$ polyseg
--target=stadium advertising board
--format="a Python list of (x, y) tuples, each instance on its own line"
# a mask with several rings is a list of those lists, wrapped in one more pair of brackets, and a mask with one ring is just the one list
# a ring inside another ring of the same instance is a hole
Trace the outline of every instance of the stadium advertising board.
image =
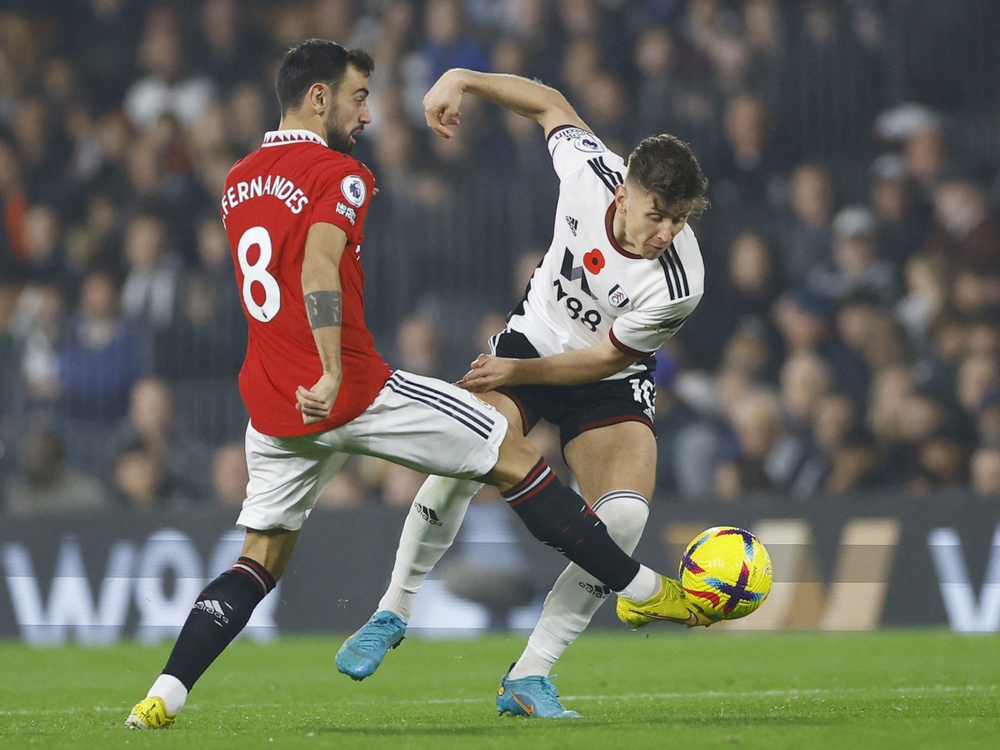
[[(959, 631), (990, 632), (1000, 631), (1000, 508), (968, 497), (879, 499), (877, 504), (862, 499), (798, 505), (763, 500), (735, 505), (655, 503), (638, 556), (661, 571), (675, 572), (682, 549), (697, 532), (716, 524), (741, 525), (755, 533), (767, 547), (774, 563), (775, 583), (768, 601), (750, 618), (717, 626), (729, 629), (801, 629), (864, 630), (890, 626), (943, 626)], [(174, 637), (202, 586), (237, 558), (243, 535), (232, 527), (231, 511), (200, 510), (168, 514), (117, 513), (38, 519), (5, 519), (0, 526), (0, 637), (21, 638), (38, 646), (63, 643), (104, 644), (128, 637), (151, 643)], [(354, 630), (373, 612), (388, 580), (405, 511), (373, 507), (335, 513), (314, 513), (303, 531), (288, 574), (253, 614), (245, 636), (263, 641), (281, 633)], [(472, 512), (456, 544), (423, 588), (410, 628), (428, 635), (466, 635), (491, 626), (530, 628), (541, 606), (541, 598), (564, 564), (561, 556), (531, 539), (505, 507), (484, 508), (486, 516)], [(612, 607), (601, 608), (594, 626), (617, 626)], [(592, 593), (603, 598), (609, 593), (597, 587)]]

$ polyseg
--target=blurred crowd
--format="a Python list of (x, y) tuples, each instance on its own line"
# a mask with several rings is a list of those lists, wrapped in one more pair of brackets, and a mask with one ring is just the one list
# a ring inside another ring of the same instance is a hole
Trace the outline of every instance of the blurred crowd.
[[(273, 76), (286, 48), (313, 35), (369, 49), (377, 60), (370, 93), (373, 116), (354, 153), (373, 168), (380, 190), (369, 211), (362, 257), (367, 279), (366, 316), (382, 352), (394, 367), (456, 381), (516, 302), (550, 238), (558, 187), (537, 124), (469, 99), (456, 139), (440, 140), (424, 128), (420, 99), (439, 74), (454, 66), (532, 76), (561, 89), (606, 145), (624, 155), (646, 135), (670, 131), (691, 143), (709, 180), (712, 208), (694, 224), (706, 261), (706, 293), (696, 313), (657, 358), (658, 493), (667, 500), (737, 499), (763, 492), (791, 501), (880, 491), (916, 494), (952, 488), (1000, 497), (1000, 51), (1000, 4), (986, 0), (317, 0), (8, 0), (0, 10), (0, 506), (13, 513), (123, 506), (240, 504), (247, 479), (241, 439), (246, 420), (236, 384), (247, 333), (217, 203), (228, 168), (278, 125)], [(423, 477), (378, 460), (354, 458), (325, 490), (319, 507), (409, 503)], [(543, 424), (532, 436), (557, 460), (558, 440)]]

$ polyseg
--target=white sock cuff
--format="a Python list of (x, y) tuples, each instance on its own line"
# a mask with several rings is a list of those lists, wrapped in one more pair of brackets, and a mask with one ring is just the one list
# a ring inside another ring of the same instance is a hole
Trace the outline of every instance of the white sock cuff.
[(148, 692), (147, 697), (157, 696), (164, 700), (166, 710), (168, 714), (175, 715), (184, 707), (188, 693), (187, 689), (179, 679), (171, 675), (161, 673)]
[(601, 496), (593, 505), (593, 509), (596, 513), (605, 505), (610, 502), (618, 500), (627, 502), (629, 500), (637, 501), (644, 505), (648, 514), (649, 502), (641, 493), (631, 490), (613, 490)]
[(649, 502), (641, 493), (630, 490), (616, 490), (607, 493), (599, 498), (594, 504), (593, 509), (607, 527), (610, 536), (628, 554), (632, 553), (640, 540), (649, 516)]

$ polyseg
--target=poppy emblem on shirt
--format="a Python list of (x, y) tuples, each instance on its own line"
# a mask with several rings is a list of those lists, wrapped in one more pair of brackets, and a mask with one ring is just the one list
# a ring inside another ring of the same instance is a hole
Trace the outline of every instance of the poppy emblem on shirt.
[(585, 268), (591, 273), (596, 275), (605, 267), (605, 260), (603, 255), (600, 250), (595, 248), (585, 254), (583, 259)]
[(367, 190), (363, 179), (357, 175), (349, 175), (342, 180), (341, 185), (341, 191), (344, 197), (348, 202), (356, 207), (360, 207), (365, 201)]

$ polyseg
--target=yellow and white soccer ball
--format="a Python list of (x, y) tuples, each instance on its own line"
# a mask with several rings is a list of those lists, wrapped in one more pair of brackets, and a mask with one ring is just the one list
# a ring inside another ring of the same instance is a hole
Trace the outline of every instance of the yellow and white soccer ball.
[(679, 578), (688, 601), (712, 620), (729, 620), (741, 618), (755, 611), (765, 600), (772, 586), (773, 572), (769, 554), (759, 540), (746, 530), (730, 526), (712, 527), (698, 535), (685, 550), (680, 566)]

